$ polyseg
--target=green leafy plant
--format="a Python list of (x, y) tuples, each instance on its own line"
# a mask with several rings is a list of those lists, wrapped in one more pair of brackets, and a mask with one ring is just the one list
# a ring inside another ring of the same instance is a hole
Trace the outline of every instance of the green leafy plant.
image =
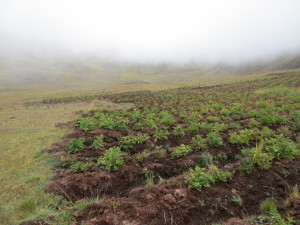
[(165, 158), (167, 155), (167, 153), (165, 149), (161, 146), (155, 146), (154, 150), (151, 152), (151, 156), (152, 155), (157, 159)]
[(183, 127), (179, 126), (176, 126), (174, 129), (174, 136), (177, 137), (181, 137), (185, 136), (185, 133)]
[(232, 124), (231, 122), (228, 126), (229, 129), (239, 129), (242, 127), (237, 123), (232, 122)]
[(207, 143), (206, 145), (206, 140), (201, 137), (203, 136), (199, 135), (196, 135), (198, 136), (193, 137), (191, 141), (191, 147), (194, 151), (205, 150), (208, 148)]
[(241, 197), (239, 196), (233, 196), (233, 198), (232, 196), (230, 200), (231, 202), (234, 206), (241, 206), (243, 201)]
[(249, 145), (249, 141), (251, 140), (252, 130), (245, 129), (245, 130), (240, 131), (240, 132), (239, 136), (236, 132), (230, 134), (230, 136), (229, 141), (233, 144), (241, 145), (246, 144), (244, 145)]
[(85, 139), (83, 138), (75, 138), (71, 139), (67, 147), (67, 151), (70, 153), (75, 153), (84, 151), (84, 143)]
[(108, 149), (102, 157), (99, 157), (97, 163), (101, 165), (102, 168), (108, 171), (115, 170), (116, 170), (124, 164), (124, 160), (122, 159), (125, 154), (126, 153), (121, 152), (121, 149), (118, 147), (113, 147), (109, 149)]
[(190, 169), (189, 175), (185, 176), (185, 182), (188, 186), (190, 188), (200, 189), (204, 187), (209, 187), (216, 182), (223, 181), (221, 182), (226, 182), (228, 178), (232, 177), (232, 173), (231, 173), (227, 171), (223, 171), (219, 170), (216, 166), (212, 165), (207, 169), (196, 166), (195, 169)]
[(206, 139), (209, 145), (209, 146), (213, 147), (217, 147), (222, 145), (223, 144), (223, 140), (222, 139), (219, 135), (220, 134), (216, 132), (212, 132), (208, 134)]
[(271, 197), (272, 198), (268, 198), (261, 203), (260, 205), (260, 209), (263, 213), (267, 213), (271, 211), (276, 209), (277, 207), (277, 200), (276, 202), (275, 198)]
[(259, 145), (253, 148), (247, 148), (242, 150), (242, 154), (246, 157), (240, 161), (239, 169), (244, 172), (249, 174), (250, 173), (255, 170), (255, 165), (256, 165), (261, 169), (266, 170), (270, 168), (271, 168), (271, 164), (274, 157), (271, 155), (262, 151), (262, 146)]
[(79, 161), (78, 161), (71, 166), (71, 170), (75, 173), (81, 173), (87, 171), (90, 165), (91, 165), (90, 163), (86, 163)]
[(154, 172), (151, 170), (147, 170), (149, 169), (145, 168), (144, 167), (143, 172), (146, 178), (146, 185), (149, 186), (153, 186), (154, 184)]
[(146, 152), (146, 151), (142, 151), (144, 152), (134, 154), (133, 157), (135, 161), (140, 162), (141, 162), (151, 154), (149, 153)]
[(263, 127), (263, 128), (260, 132), (261, 139), (269, 138), (275, 135), (275, 132), (269, 128), (267, 127)]
[(275, 138), (267, 139), (265, 142), (265, 147), (266, 151), (270, 152), (276, 159), (286, 158), (290, 158), (292, 159), (297, 155), (300, 153), (297, 150), (296, 146), (290, 139), (286, 138), (281, 134), (279, 136), (278, 134)]
[(203, 207), (207, 205), (206, 204), (204, 200), (198, 200), (197, 203), (201, 206)]
[(75, 126), (76, 126), (85, 131), (85, 132), (91, 129), (94, 125), (93, 120), (92, 122), (92, 118), (86, 117), (88, 118), (80, 117), (76, 119), (75, 122)]
[(208, 132), (209, 132), (213, 131), (214, 127), (214, 124), (210, 123), (202, 123), (201, 126), (202, 129)]
[(200, 189), (204, 187), (210, 187), (211, 184), (214, 183), (214, 178), (212, 174), (206, 172), (206, 170), (197, 166), (196, 165), (195, 169), (190, 169), (189, 175), (185, 177), (185, 182), (188, 186), (190, 188)]
[(196, 134), (199, 130), (199, 124), (196, 122), (190, 122), (187, 128), (187, 131), (192, 134)]
[(204, 167), (208, 167), (209, 165), (213, 165), (214, 163), (214, 159), (213, 155), (207, 152), (205, 152), (201, 154), (199, 160), (199, 164)]
[(207, 121), (211, 123), (214, 123), (220, 121), (220, 118), (215, 116), (209, 116), (208, 118), (207, 116)]
[(220, 170), (219, 169), (218, 167), (212, 164), (213, 165), (209, 165), (208, 169), (208, 173), (212, 174), (214, 178), (214, 182), (216, 182), (220, 181), (225, 182), (230, 178), (232, 177), (232, 173), (228, 171), (224, 171)]
[(134, 145), (139, 144), (145, 143), (150, 137), (148, 134), (142, 134), (140, 133), (134, 136), (125, 136), (120, 138), (120, 146), (121, 148), (126, 150), (130, 149), (134, 147)]
[(165, 113), (161, 119), (160, 122), (162, 124), (168, 125), (172, 125), (176, 123), (176, 121), (171, 114), (167, 113)]
[(226, 117), (228, 117), (231, 113), (228, 109), (224, 108), (223, 108), (220, 113), (222, 115)]
[(92, 148), (96, 150), (98, 149), (102, 149), (100, 148), (104, 147), (104, 143), (103, 138), (102, 136), (99, 136), (95, 138), (92, 144)]
[(192, 148), (188, 145), (181, 144), (181, 145), (175, 148), (171, 153), (171, 157), (174, 158), (182, 158), (186, 156), (191, 152), (192, 152)]
[(154, 141), (157, 142), (159, 140), (165, 140), (167, 139), (169, 134), (168, 130), (164, 129), (162, 129), (158, 128), (154, 130), (152, 134), (154, 138)]

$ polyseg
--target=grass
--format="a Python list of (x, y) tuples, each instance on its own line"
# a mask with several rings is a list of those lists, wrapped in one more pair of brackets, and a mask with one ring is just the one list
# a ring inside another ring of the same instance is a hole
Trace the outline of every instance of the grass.
[(291, 88), (292, 87), (277, 87), (275, 88), (267, 88), (258, 90), (256, 93), (261, 94), (267, 94), (273, 96), (285, 96), (298, 95), (300, 94), (299, 90)]
[(46, 195), (43, 191), (43, 187), (51, 178), (53, 174), (52, 168), (53, 162), (53, 157), (46, 153), (42, 153), (41, 149), (51, 146), (52, 143), (57, 142), (70, 131), (53, 126), (57, 123), (67, 122), (73, 120), (77, 117), (76, 112), (83, 109), (88, 111), (96, 107), (93, 103), (87, 103), (81, 102), (79, 103), (73, 103), (52, 105), (30, 106), (23, 106), (21, 103), (2, 106), (0, 112), (0, 144), (1, 148), (0, 161), (0, 178), (1, 182), (0, 191), (0, 202), (2, 206), (0, 209), (0, 224), (16, 224), (25, 219), (31, 218), (33, 214), (36, 216), (49, 213), (49, 208), (47, 205), (52, 205), (53, 198)]

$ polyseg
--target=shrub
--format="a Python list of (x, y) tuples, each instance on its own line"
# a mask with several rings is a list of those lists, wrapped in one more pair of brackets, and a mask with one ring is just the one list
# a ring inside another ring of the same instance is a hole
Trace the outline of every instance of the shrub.
[(143, 127), (143, 123), (141, 122), (136, 122), (133, 128), (133, 130), (138, 131), (140, 131)]
[(215, 130), (213, 131), (220, 133), (218, 132), (222, 132), (227, 129), (228, 126), (226, 124), (222, 123), (220, 124), (214, 124), (213, 130)]
[(282, 134), (287, 138), (291, 137), (293, 133), (287, 126), (282, 126), (277, 129), (277, 133)]
[(92, 144), (92, 148), (96, 150), (99, 149), (101, 149), (104, 145), (103, 137), (101, 136), (97, 137), (96, 137), (93, 142)]
[(101, 165), (102, 168), (108, 171), (115, 170), (116, 170), (124, 164), (124, 160), (122, 159), (125, 154), (121, 152), (120, 148), (118, 147), (113, 147), (109, 149), (108, 149), (102, 157), (98, 158), (98, 159), (97, 163)]
[(249, 145), (249, 142), (251, 138), (252, 132), (251, 130), (246, 129), (241, 131), (240, 130), (240, 135), (239, 135), (235, 132), (230, 134), (230, 136), (229, 141), (233, 144), (242, 145), (244, 144)]
[(220, 113), (222, 115), (226, 117), (228, 117), (231, 113), (228, 109), (224, 108), (223, 108)]
[(181, 137), (185, 136), (185, 134), (184, 130), (181, 126), (177, 126), (176, 128), (175, 126), (174, 132), (174, 136), (177, 137)]
[(213, 164), (214, 157), (213, 156), (213, 155), (207, 152), (206, 152), (202, 154), (201, 153), (199, 160), (199, 164), (204, 167), (206, 167)]
[(220, 121), (220, 118), (215, 116), (209, 116), (211, 117), (207, 117), (207, 121), (211, 123), (214, 123)]
[(262, 116), (261, 116), (260, 120), (262, 125), (266, 126), (273, 125), (277, 123), (277, 118), (275, 114), (266, 114)]
[(261, 138), (263, 139), (272, 137), (275, 133), (275, 132), (267, 127), (263, 127), (263, 128), (260, 132)]
[(72, 153), (76, 153), (79, 152), (84, 151), (84, 143), (85, 139), (83, 138), (78, 138), (80, 139), (74, 138), (70, 140), (70, 142), (67, 147), (67, 151), (72, 154)]
[(238, 167), (241, 172), (242, 170), (242, 174), (243, 173), (249, 174), (255, 170), (255, 166), (254, 162), (250, 159), (248, 158), (244, 158), (246, 159), (242, 159), (239, 163), (239, 167)]
[(251, 128), (257, 128), (261, 125), (260, 124), (256, 119), (252, 118), (249, 120), (248, 127)]
[(214, 127), (214, 124), (206, 123), (202, 123), (201, 126), (202, 129), (208, 132), (209, 132), (213, 131)]
[(219, 168), (214, 165), (210, 165), (208, 168), (208, 173), (212, 174), (214, 178), (215, 183), (216, 182), (220, 181), (225, 182), (227, 181), (227, 179), (232, 177), (232, 173), (228, 171), (225, 171), (219, 170)]
[(265, 147), (266, 151), (270, 152), (276, 159), (287, 158), (293, 159), (298, 153), (296, 146), (292, 141), (286, 138), (281, 134), (279, 135), (278, 135), (274, 138), (269, 139), (265, 141)]
[(145, 142), (150, 138), (149, 135), (145, 134), (142, 134), (140, 133), (135, 136), (125, 136), (120, 138), (120, 147), (123, 149), (127, 150), (133, 148), (133, 146), (137, 144), (141, 144)]
[(180, 158), (184, 157), (190, 153), (191, 151), (192, 153), (192, 150), (190, 146), (188, 145), (181, 144), (181, 145), (175, 148), (171, 153), (171, 157), (174, 158)]
[(267, 102), (261, 101), (257, 101), (256, 104), (257, 107), (260, 108), (267, 108), (268, 104)]
[(212, 174), (207, 173), (205, 169), (197, 166), (196, 165), (195, 169), (190, 169), (189, 175), (185, 177), (185, 182), (188, 186), (190, 188), (200, 189), (204, 187), (210, 187), (211, 184), (214, 183), (214, 178)]
[(213, 147), (217, 147), (222, 145), (223, 144), (223, 140), (222, 139), (217, 132), (212, 132), (208, 134), (206, 140), (207, 138), (207, 143), (208, 141), (209, 146)]
[(198, 132), (199, 130), (199, 124), (196, 122), (190, 122), (188, 127), (187, 130), (189, 133), (194, 134)]
[(221, 181), (226, 182), (228, 178), (232, 177), (232, 175), (230, 172), (224, 171), (219, 170), (216, 166), (212, 165), (207, 169), (201, 168), (197, 166), (196, 165), (195, 169), (190, 169), (190, 170), (189, 174), (185, 177), (185, 182), (188, 186), (190, 188), (200, 189), (204, 187), (210, 187), (210, 185), (216, 182)]
[(231, 122), (228, 126), (229, 129), (239, 129), (242, 127), (238, 124), (233, 122), (232, 124)]
[(167, 153), (165, 149), (160, 146), (155, 146), (154, 150), (150, 153), (154, 156), (154, 157), (158, 159), (165, 158), (167, 155)]
[(154, 141), (157, 142), (159, 140), (166, 140), (168, 137), (169, 133), (167, 129), (164, 129), (156, 128), (152, 134), (154, 138)]
[(90, 164), (88, 163), (86, 163), (79, 161), (77, 162), (71, 166), (71, 170), (75, 173), (81, 173), (87, 171)]
[(133, 148), (133, 147), (136, 143), (134, 136), (123, 136), (125, 137), (121, 137), (119, 141), (120, 143), (120, 147), (123, 149), (127, 150)]
[(242, 150), (242, 154), (247, 158), (245, 158), (240, 162), (239, 169), (244, 172), (246, 173), (250, 173), (255, 170), (255, 165), (258, 165), (259, 168), (265, 170), (271, 168), (271, 164), (274, 157), (271, 155), (267, 153), (263, 153), (262, 151), (262, 147), (261, 146), (257, 146), (253, 148), (247, 148)]
[(160, 123), (163, 124), (168, 125), (172, 125), (176, 123), (176, 121), (173, 117), (173, 116), (167, 113), (168, 114), (166, 114), (161, 118)]
[(115, 115), (110, 115), (100, 114), (102, 115), (100, 119), (100, 121), (98, 125), (100, 128), (112, 130), (126, 130), (128, 129), (128, 125), (129, 121), (128, 120), (124, 120), (122, 117)]
[(76, 126), (85, 131), (85, 132), (91, 129), (94, 124), (91, 118), (88, 118), (80, 117), (76, 119), (75, 122), (75, 126)]
[(134, 160), (138, 162), (142, 162), (144, 159), (150, 155), (151, 154), (144, 151), (143, 152), (134, 154), (133, 156)]
[(191, 148), (195, 151), (202, 150), (206, 150), (208, 147), (206, 143), (206, 140), (201, 137), (201, 135), (196, 135), (198, 136), (193, 137), (191, 143)]
[(211, 105), (212, 107), (213, 108), (219, 110), (223, 109), (225, 107), (223, 105), (218, 103), (215, 103)]

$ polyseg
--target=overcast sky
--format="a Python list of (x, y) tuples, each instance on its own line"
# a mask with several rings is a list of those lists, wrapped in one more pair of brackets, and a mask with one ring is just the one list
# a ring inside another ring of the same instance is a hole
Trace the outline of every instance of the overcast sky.
[(144, 0), (6, 0), (0, 0), (0, 51), (17, 50), (38, 52), (42, 50), (68, 52), (79, 54), (88, 53), (96, 53), (101, 55), (143, 61), (167, 61), (182, 62), (192, 60), (205, 61), (226, 60), (234, 62), (254, 59), (258, 57), (270, 57), (287, 52), (297, 52), (300, 48), (300, 0)]

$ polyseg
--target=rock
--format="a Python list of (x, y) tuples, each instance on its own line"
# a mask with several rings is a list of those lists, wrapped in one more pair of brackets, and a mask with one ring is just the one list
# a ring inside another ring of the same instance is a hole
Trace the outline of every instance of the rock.
[(187, 190), (182, 188), (178, 189), (176, 189), (174, 193), (175, 197), (180, 198), (185, 198), (187, 195)]
[(176, 203), (176, 199), (174, 198), (172, 194), (167, 194), (163, 196), (163, 200), (170, 204), (172, 204)]

